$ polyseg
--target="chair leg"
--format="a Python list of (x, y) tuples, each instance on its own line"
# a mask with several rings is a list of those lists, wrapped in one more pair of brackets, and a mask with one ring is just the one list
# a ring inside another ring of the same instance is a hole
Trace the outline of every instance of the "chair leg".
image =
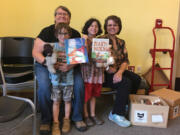
[(34, 111), (35, 115), (34, 120), (33, 127), (34, 125), (33, 130), (33, 135), (36, 135), (37, 121), (37, 116), (36, 118), (37, 114), (36, 116), (37, 112), (37, 109), (36, 111), (37, 105), (37, 88), (36, 75), (34, 78), (34, 98), (35, 112)]
[(34, 116), (33, 121), (33, 135), (36, 135), (36, 111), (35, 106), (31, 100), (29, 99), (20, 97), (12, 96), (7, 95), (7, 97), (14, 98), (15, 99), (24, 101), (30, 104), (31, 107), (33, 112), (33, 118)]
[(36, 135), (36, 131), (37, 129), (36, 130), (37, 126), (36, 124), (37, 122), (36, 116), (36, 112), (35, 110), (34, 114), (33, 127), (33, 135)]

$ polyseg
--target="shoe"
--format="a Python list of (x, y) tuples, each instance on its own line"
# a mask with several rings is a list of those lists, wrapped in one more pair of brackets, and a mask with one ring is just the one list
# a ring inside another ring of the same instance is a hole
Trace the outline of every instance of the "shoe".
[(86, 124), (82, 121), (76, 121), (75, 123), (75, 127), (78, 131), (82, 132), (87, 130), (87, 128)]
[(52, 129), (52, 135), (61, 135), (61, 132), (59, 127), (59, 123), (55, 122), (53, 122)]
[(50, 132), (50, 124), (41, 124), (40, 127), (40, 133), (41, 135), (45, 134), (49, 134)]
[(88, 117), (84, 117), (86, 118), (84, 120), (87, 126), (93, 126), (94, 124), (92, 120)]
[(68, 119), (64, 118), (63, 121), (62, 132), (64, 133), (68, 133), (69, 132), (71, 128), (70, 119)]
[(112, 114), (112, 112), (110, 112), (109, 116), (109, 120), (113, 121), (114, 122), (118, 125), (122, 127), (127, 127), (131, 126), (131, 122), (127, 120), (124, 116), (121, 116), (116, 114)]
[(105, 122), (103, 121), (98, 118), (98, 117), (95, 116), (91, 117), (91, 118), (96, 125), (101, 125)]

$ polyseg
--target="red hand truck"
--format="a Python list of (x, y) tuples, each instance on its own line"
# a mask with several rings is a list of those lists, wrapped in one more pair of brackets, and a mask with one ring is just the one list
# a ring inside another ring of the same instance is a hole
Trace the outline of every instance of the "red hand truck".
[[(150, 49), (150, 53), (152, 57), (152, 73), (151, 82), (150, 91), (153, 91), (154, 90), (154, 86), (166, 86), (170, 89), (172, 89), (172, 76), (173, 70), (174, 54), (175, 42), (175, 38), (173, 30), (169, 27), (163, 27), (162, 24), (162, 20), (160, 19), (156, 19), (156, 23), (155, 26), (152, 31), (153, 31), (154, 41), (154, 48), (152, 49)], [(156, 32), (157, 29), (165, 29), (170, 30), (170, 31), (172, 35), (173, 41), (172, 48), (170, 49), (157, 49), (156, 42), (157, 39)], [(155, 61), (156, 57), (156, 52), (161, 52), (166, 53), (168, 52), (171, 58), (171, 66), (169, 67), (158, 67), (154, 66), (156, 65)], [(155, 75), (154, 77), (155, 70), (170, 70), (170, 79), (168, 84), (156, 84), (155, 85), (154, 80)]]

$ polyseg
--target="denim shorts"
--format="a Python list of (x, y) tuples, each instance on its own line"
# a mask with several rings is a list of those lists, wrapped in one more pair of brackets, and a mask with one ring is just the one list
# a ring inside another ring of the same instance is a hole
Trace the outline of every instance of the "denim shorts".
[(71, 101), (71, 100), (73, 96), (73, 85), (63, 86), (61, 86), (61, 85), (57, 87), (52, 89), (51, 98), (53, 101), (61, 101), (63, 99), (65, 102), (70, 101)]

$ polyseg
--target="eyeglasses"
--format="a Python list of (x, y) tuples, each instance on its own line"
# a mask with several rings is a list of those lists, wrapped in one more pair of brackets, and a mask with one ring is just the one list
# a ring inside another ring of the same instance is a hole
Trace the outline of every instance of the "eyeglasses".
[(106, 26), (110, 27), (114, 26), (112, 27), (117, 27), (119, 25), (115, 24), (109, 24)]
[(57, 12), (56, 15), (58, 15), (61, 16), (59, 15), (63, 16), (67, 16), (68, 14), (67, 13)]
[(63, 33), (59, 32), (58, 35), (63, 36), (64, 35), (65, 36), (70, 34), (68, 33)]

